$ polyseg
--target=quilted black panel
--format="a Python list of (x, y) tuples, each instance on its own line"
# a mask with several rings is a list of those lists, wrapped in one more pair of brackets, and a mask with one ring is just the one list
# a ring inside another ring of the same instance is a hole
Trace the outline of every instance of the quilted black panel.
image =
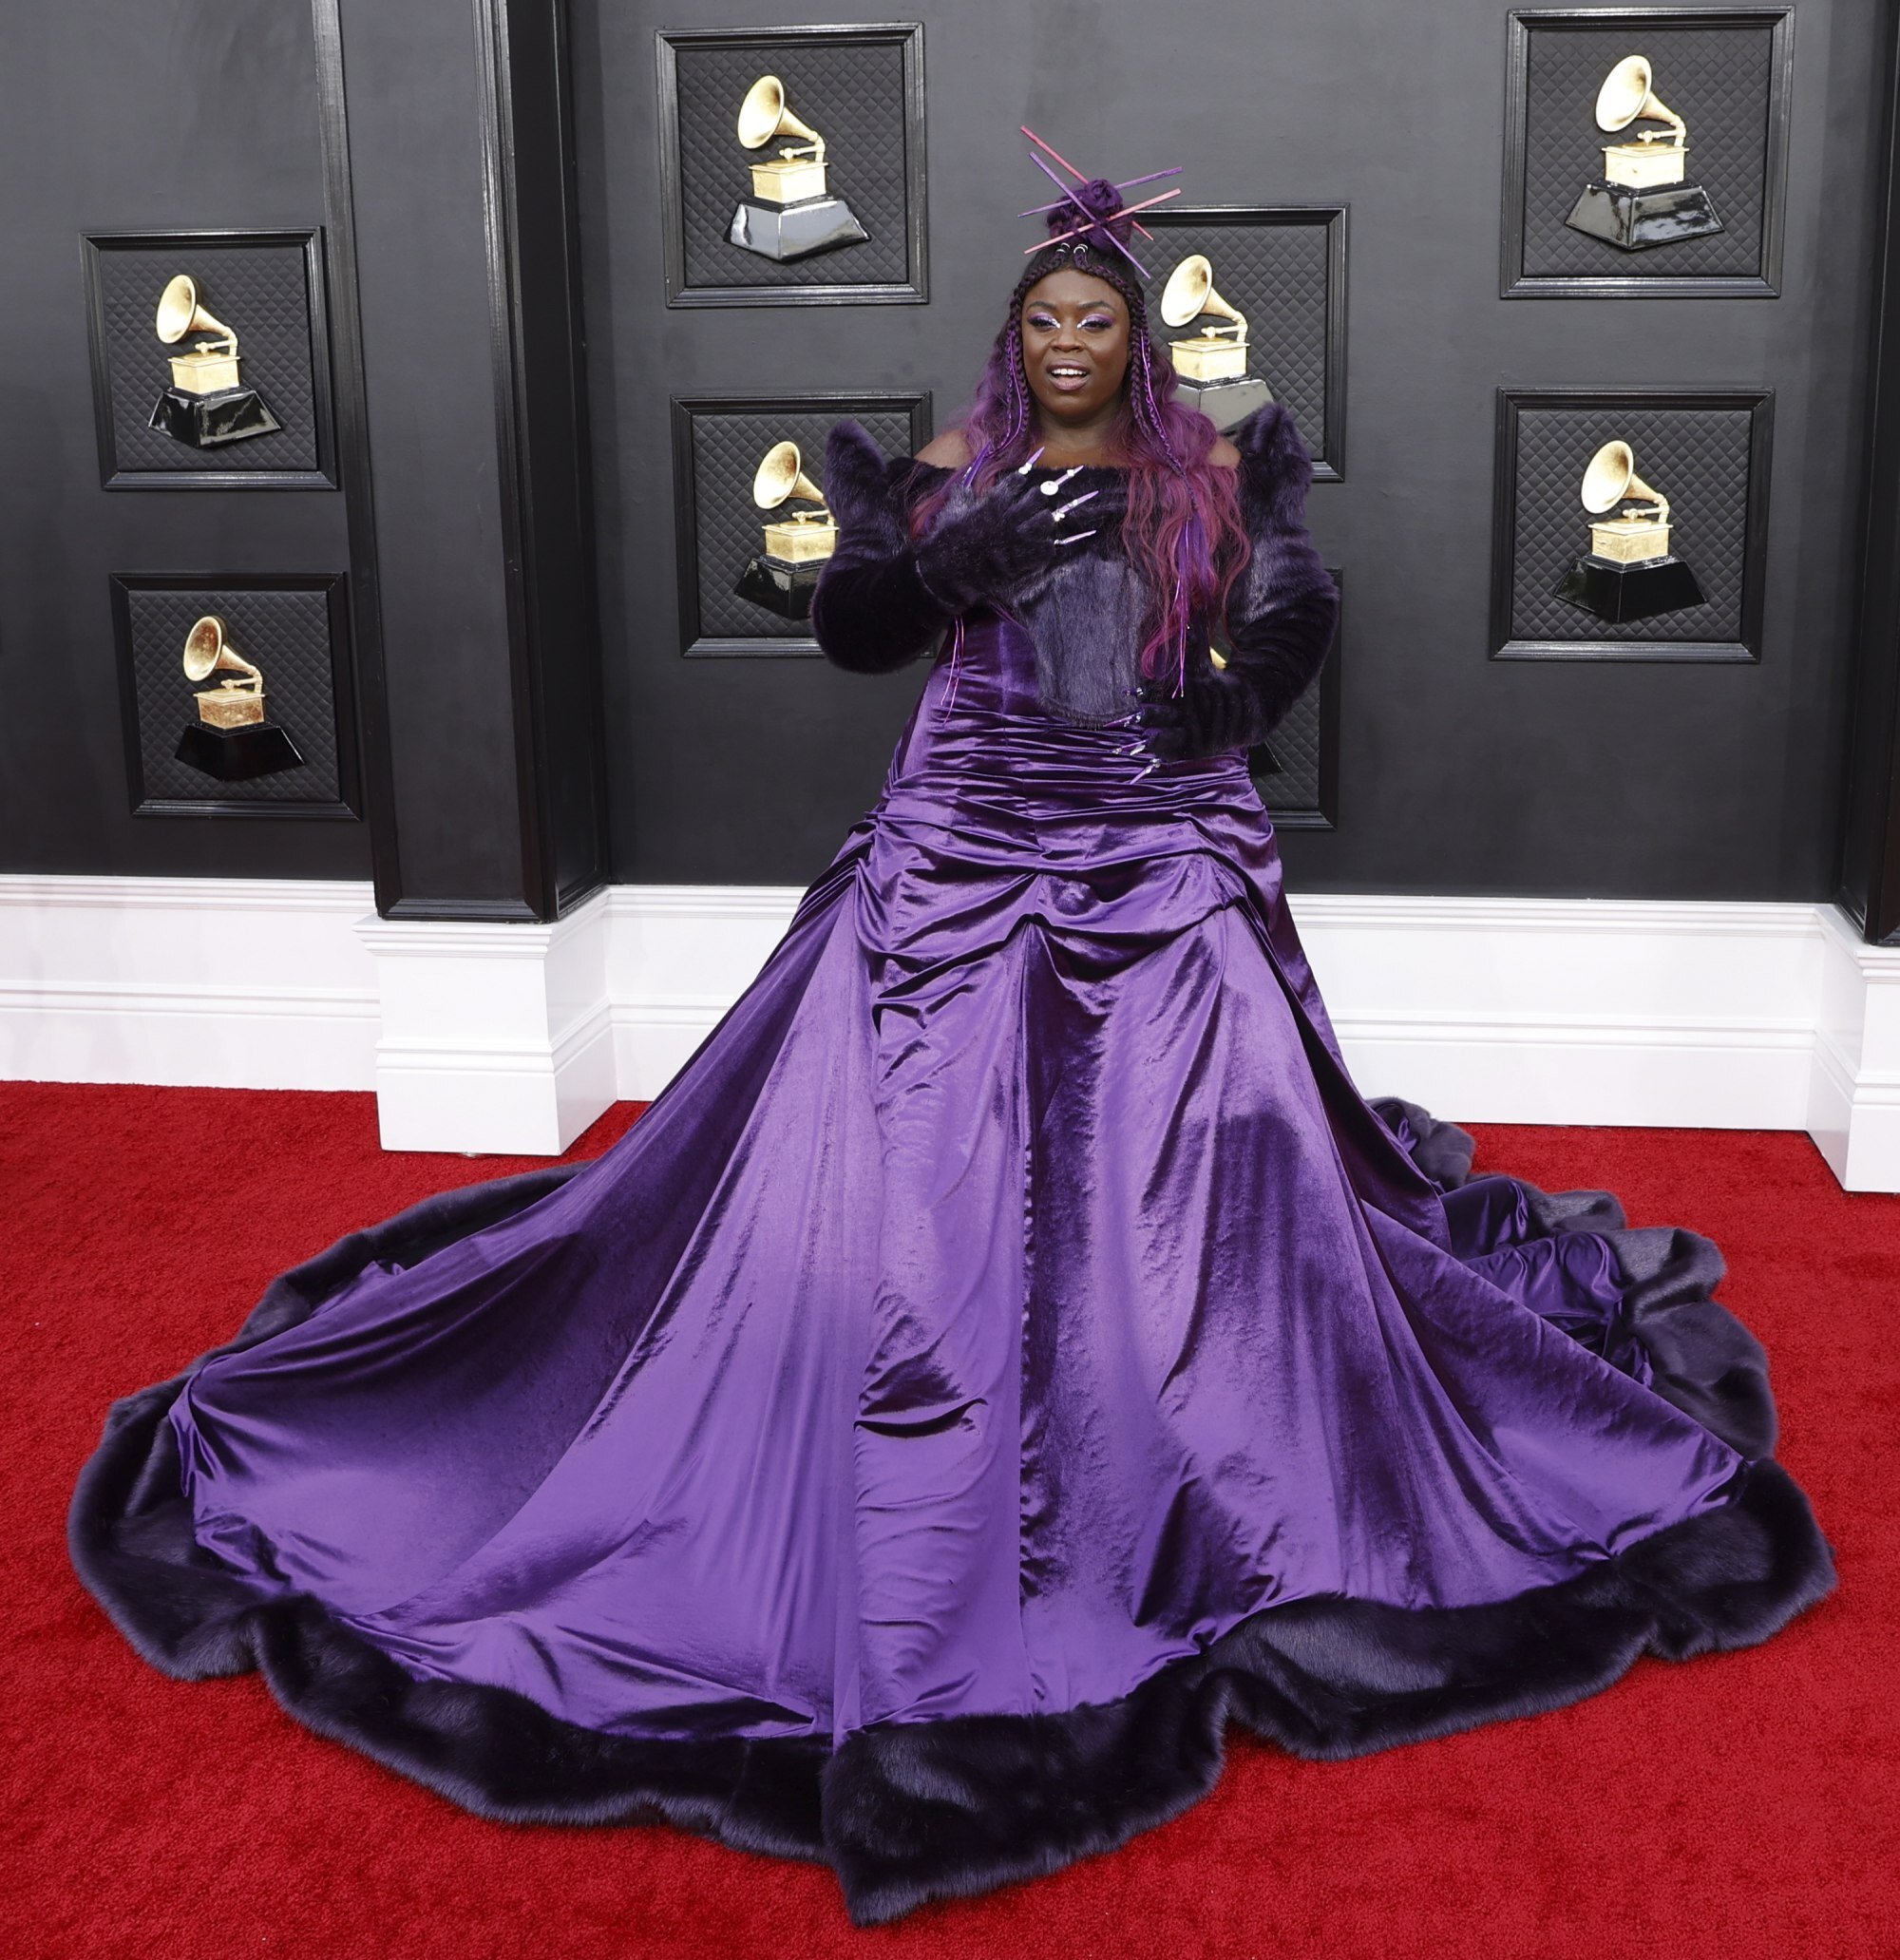
[[(218, 801), (283, 805), (333, 804), (340, 800), (337, 737), (328, 593), (324, 590), (134, 589), (125, 594), (131, 642), (121, 654), (131, 662), (144, 796), (148, 803)], [(283, 728), (305, 759), (305, 767), (248, 781), (221, 782), (174, 759), (182, 727), (197, 718), (194, 685), (182, 672), (181, 652), (189, 629), (200, 617), (213, 612), (224, 618), (231, 647), (263, 671), (267, 717)]]
[[(1525, 408), (1520, 413), (1514, 498), (1516, 529), (1510, 630), (1512, 638), (1548, 640), (1737, 641), (1741, 637), (1752, 414), (1746, 408)], [(1631, 444), (1637, 474), (1671, 500), (1672, 550), (1692, 567), (1706, 598), (1702, 605), (1617, 626), (1596, 619), (1551, 596), (1555, 585), (1575, 558), (1589, 550), (1589, 517), (1579, 501), (1582, 472), (1597, 447), (1615, 437)]]
[[(698, 42), (684, 38), (675, 47), (678, 128), (676, 138), (686, 287), (902, 284), (912, 278), (907, 241), (906, 143), (902, 48), (894, 42), (826, 43), (763, 35), (756, 40)], [(826, 138), (828, 189), (846, 200), (869, 236), (864, 241), (780, 264), (729, 243), (728, 233), (735, 205), (750, 189), (750, 165), (775, 153), (787, 137), (750, 152), (737, 142), (734, 124), (745, 93), (767, 72), (781, 77), (790, 111)]]
[(1173, 267), (1191, 253), (1205, 254), (1212, 263), (1217, 293), (1247, 316), (1251, 371), (1264, 380), (1276, 398), (1288, 407), (1317, 462), (1322, 459), (1327, 428), (1328, 273), (1328, 227), (1320, 222), (1165, 221), (1158, 214), (1143, 216), (1156, 235), (1153, 244), (1135, 239), (1136, 254), (1154, 275), (1148, 291), (1151, 328), (1157, 341), (1187, 337), (1193, 328), (1169, 329), (1162, 322), (1159, 310), (1162, 288)]
[[(1323, 817), (1331, 787), (1324, 775), (1327, 736), (1336, 734), (1340, 698), (1339, 672), (1344, 634), (1342, 595), (1340, 626), (1319, 678), (1300, 696), (1265, 743), (1249, 752), (1249, 771), (1270, 815), (1280, 821)], [(1265, 767), (1269, 753), (1280, 768), (1272, 771)]]
[[(310, 298), (303, 248), (295, 243), (227, 243), (102, 248), (97, 255), (116, 466), (121, 471), (200, 472), (314, 470), (319, 465), (314, 416)], [(147, 427), (155, 402), (169, 381), (170, 349), (156, 336), (153, 314), (170, 277), (188, 272), (199, 285), (200, 304), (238, 334), (243, 382), (257, 391), (283, 428), (200, 451)]]
[[(1640, 19), (1613, 30), (1533, 24), (1528, 37), (1524, 266), (1525, 276), (1752, 276), (1762, 270), (1762, 217), (1772, 62), (1772, 25), (1648, 28)], [(1636, 52), (1651, 60), (1656, 95), (1684, 119), (1688, 132), (1687, 180), (1704, 185), (1724, 231), (1633, 253), (1569, 229), (1564, 222), (1586, 181), (1603, 175), (1602, 144), (1623, 139), (1602, 133), (1593, 117), (1596, 95), (1615, 62)]]
[[(799, 444), (806, 473), (823, 487), (825, 442), (832, 426), (846, 413), (861, 423), (890, 456), (912, 453), (911, 418), (904, 409), (854, 410), (789, 404), (784, 410), (693, 411), (693, 511), (697, 547), (698, 636), (794, 640), (816, 651), (808, 622), (790, 619), (739, 597), (731, 589), (747, 562), (763, 548), (762, 526), (769, 515), (752, 502), (751, 484), (758, 465), (770, 446), (785, 439)], [(692, 615), (682, 603), (681, 618), (690, 635)]]
[[(1323, 689), (1318, 684), (1308, 689), (1276, 729), (1264, 749), (1256, 749), (1249, 754), (1250, 771), (1270, 815), (1280, 818), (1319, 814), (1321, 809), (1321, 775)], [(1264, 767), (1268, 752), (1281, 766), (1277, 772), (1270, 772)]]

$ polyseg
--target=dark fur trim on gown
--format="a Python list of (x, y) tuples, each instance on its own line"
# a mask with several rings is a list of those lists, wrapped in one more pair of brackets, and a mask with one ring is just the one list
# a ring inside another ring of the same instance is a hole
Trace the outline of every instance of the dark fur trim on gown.
[[(1472, 1137), (1409, 1102), (1358, 1096), (1282, 899), (1276, 847), (1231, 724), (1176, 733), (1217, 752), (1151, 769), (1114, 726), (1135, 646), (1106, 514), (1060, 600), (1018, 594), (1021, 619), (972, 609), (929, 675), (880, 800), (804, 901), (765, 971), (642, 1119), (604, 1158), (439, 1195), (280, 1276), (218, 1361), (118, 1402), (71, 1503), (74, 1567), (142, 1657), (180, 1679), (258, 1670), (291, 1715), (483, 1816), (514, 1821), (671, 1822), (745, 1849), (829, 1864), (859, 1924), (1062, 1866), (1182, 1812), (1218, 1779), (1229, 1720), (1303, 1758), (1342, 1759), (1563, 1705), (1607, 1687), (1644, 1652), (1673, 1659), (1763, 1641), (1834, 1585), (1831, 1549), (1774, 1451), (1775, 1412), (1762, 1348), (1712, 1297), (1721, 1255), (1690, 1231), (1627, 1227), (1614, 1197), (1471, 1175)], [(1239, 432), (1254, 568), (1225, 622), (1251, 730), (1267, 727), (1317, 670), (1331, 634), (1331, 585), (1300, 520), (1308, 465), (1277, 405)], [(813, 605), (819, 639), (838, 664), (884, 671), (942, 642), (946, 617), (919, 582), (903, 514), (921, 476), (845, 428), (829, 451), (842, 539)]]
[[(68, 1528), (74, 1567), (140, 1655), (169, 1675), (191, 1680), (257, 1669), (291, 1715), (484, 1817), (521, 1822), (671, 1823), (733, 1846), (831, 1864), (857, 1924), (889, 1921), (930, 1898), (976, 1893), (1112, 1848), (1193, 1805), (1218, 1780), (1229, 1720), (1305, 1759), (1340, 1760), (1568, 1704), (1605, 1689), (1645, 1652), (1672, 1660), (1761, 1642), (1834, 1588), (1834, 1561), (1803, 1494), (1771, 1456), (1776, 1419), (1761, 1346), (1709, 1293), (1723, 1265), (1712, 1243), (1682, 1228), (1628, 1228), (1607, 1192), (1544, 1193), (1517, 1180), (1538, 1232), (1598, 1231), (1613, 1246), (1626, 1288), (1620, 1336), (1648, 1366), (1651, 1387), (1754, 1460), (1738, 1501), (1658, 1530), (1574, 1578), (1491, 1605), (1415, 1610), (1337, 1595), (1301, 1598), (1256, 1612), (1199, 1654), (1168, 1665), (1121, 1700), (1050, 1715), (965, 1716), (860, 1728), (834, 1754), (826, 1739), (644, 1742), (573, 1726), (508, 1689), (414, 1679), (306, 1596), (264, 1598), (196, 1542), (167, 1414), (185, 1374), (118, 1401), (74, 1494)], [(561, 1166), (433, 1197), (279, 1276), (223, 1355), (251, 1346), (306, 1318), (370, 1262), (407, 1264), (528, 1207), (575, 1173)], [(1388, 1096), (1372, 1105), (1429, 1176), (1449, 1191), (1470, 1183), (1471, 1137), (1415, 1105)]]

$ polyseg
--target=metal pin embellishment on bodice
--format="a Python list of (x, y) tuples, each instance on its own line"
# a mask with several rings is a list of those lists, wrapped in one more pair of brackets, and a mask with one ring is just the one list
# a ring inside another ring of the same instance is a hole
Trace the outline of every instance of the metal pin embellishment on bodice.
[[(1052, 525), (1062, 526), (1069, 512), (1100, 494), (1096, 489), (1082, 493), (1050, 511)], [(1085, 466), (1075, 465), (1049, 482), (1039, 486), (1041, 496), (1050, 499), (1056, 498), (1062, 487)], [(1092, 530), (1066, 534), (1055, 541), (1058, 545), (1073, 544), (1096, 534)]]

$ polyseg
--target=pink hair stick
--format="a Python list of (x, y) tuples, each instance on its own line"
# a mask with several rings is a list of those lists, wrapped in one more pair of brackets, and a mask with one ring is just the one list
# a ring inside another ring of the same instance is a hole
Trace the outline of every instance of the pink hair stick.
[[(1129, 248), (1114, 236), (1107, 221), (1100, 220), (1075, 195), (1061, 184), (1054, 170), (1032, 150), (1031, 160), (1063, 190), (1063, 200), (1074, 206), (1086, 220), (1084, 224), (1056, 239), (1045, 240), (1045, 244), (1062, 242), (1094, 227), (1099, 221), (1102, 225), (1103, 235), (1129, 261), (1145, 280), (1150, 276), (1148, 270)], [(1130, 220), (1133, 229), (1146, 238), (1151, 237), (1136, 220)], [(1033, 245), (1028, 252), (1044, 248)], [(1047, 208), (1055, 209), (1057, 205), (1053, 204)]]
[[(1057, 152), (1045, 141), (1025, 125), (1019, 125), (1019, 130), (1036, 144), (1045, 151), (1078, 181), (1087, 181), (1079, 170)], [(1151, 239), (1152, 235), (1137, 222), (1133, 222), (1133, 229), (1146, 238)], [(1178, 174), (1180, 166), (1176, 166), (1169, 172), (1158, 173), (1156, 175)], [(1118, 189), (1128, 187), (1124, 185), (1116, 185)], [(1054, 172), (1046, 172), (1053, 178)], [(1132, 181), (1150, 181), (1145, 179)], [(1040, 163), (1040, 159), (1032, 159)], [(1133, 263), (1131, 255), (1128, 255)], [(1047, 171), (1047, 166), (1043, 164), (1045, 171)], [(1143, 276), (1147, 276), (1145, 271)]]
[[(1179, 196), (1180, 188), (1175, 187), (1149, 199), (1125, 207), (1122, 212), (1112, 215), (1118, 218), (1137, 210), (1147, 208)], [(1097, 222), (1101, 222), (1106, 230), (1108, 220), (1098, 220), (1091, 214), (1091, 224), (1075, 228), (1069, 233), (1053, 237), (1047, 240), (1027, 248), (1025, 255), (1043, 249), (1045, 244), (1054, 244), (1078, 236)]]
[(1020, 132), (1044, 151), (1079, 181), (1086, 181), (1084, 175), (1057, 152), (1044, 140), (1025, 125), (1019, 125)]
[[(1044, 150), (1074, 176), (1079, 181), (1085, 181), (1083, 174), (1042, 139), (1024, 125), (1019, 125), (1019, 131)], [(1169, 166), (1168, 168), (1117, 182), (1114, 187), (1121, 190), (1170, 176), (1181, 174), (1182, 166)]]
[(1057, 203), (1066, 201), (1092, 219), (1093, 215), (1075, 194), (1063, 185), (1054, 170), (1042, 159), (1032, 152), (1031, 161), (1057, 184), (1062, 193), (1062, 198), (1045, 208), (1055, 209)]
[[(1134, 256), (1107, 227), (1107, 222), (1103, 220), (1065, 186), (1061, 186), (1056, 175), (1042, 159), (1032, 152), (1031, 160), (1063, 190), (1063, 200), (1080, 213), (1085, 221), (1079, 230), (1089, 230), (1098, 222), (1103, 222), (1104, 234), (1146, 279), (1149, 276), (1147, 270)], [(1134, 229), (1146, 237), (1150, 237), (1138, 223), (1131, 220)], [(1079, 234), (1076, 230), (1063, 236), (1070, 238)], [(1048, 209), (1059, 208), (1058, 204), (1051, 204)], [(1061, 239), (1044, 241), (1048, 243), (1061, 242)], [(1042, 248), (1032, 246), (1031, 251)], [(1115, 213), (1116, 218), (1123, 214)]]
[[(1115, 184), (1116, 190), (1123, 190), (1180, 173), (1180, 165), (1168, 170), (1158, 171)], [(1076, 200), (1065, 190), (1063, 199), (1016, 214), (1020, 217), (1045, 214), (1059, 207), (1063, 202), (1075, 203)]]

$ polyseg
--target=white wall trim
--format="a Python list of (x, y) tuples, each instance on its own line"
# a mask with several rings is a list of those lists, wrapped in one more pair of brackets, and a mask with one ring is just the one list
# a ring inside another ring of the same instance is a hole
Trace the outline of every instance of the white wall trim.
[(604, 892), (560, 921), (544, 924), (361, 919), (355, 932), (375, 961), (381, 999), (381, 1032), (375, 1055), (380, 1132), (385, 1148), (558, 1154), (619, 1096), (604, 950), (611, 905)]
[[(802, 891), (786, 886), (614, 886), (552, 925), (377, 920), (368, 884), (262, 880), (0, 876), (0, 1075), (48, 1079), (376, 1090), (389, 1148), (557, 1152), (615, 1099), (655, 1095), (753, 977), (787, 927)], [(1806, 1129), (1848, 1189), (1900, 1190), (1900, 949), (1866, 946), (1831, 904), (1316, 894), (1288, 900), (1355, 1077), (1365, 1094), (1400, 1094), (1457, 1121)]]
[(28, 1079), (302, 1089), (372, 1088), (379, 1013), (375, 966), (351, 929), (374, 899), (368, 882), (12, 875), (0, 876), (0, 1076)]

